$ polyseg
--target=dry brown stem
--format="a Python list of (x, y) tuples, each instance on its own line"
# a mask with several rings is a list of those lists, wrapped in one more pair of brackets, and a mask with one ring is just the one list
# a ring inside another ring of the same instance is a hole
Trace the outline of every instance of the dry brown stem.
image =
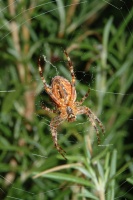
[[(20, 58), (27, 58), (27, 55), (29, 51), (30, 47), (29, 43), (30, 39), (30, 32), (29, 28), (31, 24), (31, 15), (34, 10), (33, 8), (34, 2), (32, 1), (30, 6), (26, 11), (26, 8), (24, 13), (23, 11), (23, 17), (25, 22), (21, 27), (18, 23), (17, 20), (11, 20), (10, 24), (10, 28), (13, 42), (15, 50), (16, 50), (19, 55)], [(27, 91), (25, 92), (24, 96), (25, 108), (23, 112), (24, 117), (28, 120), (32, 120), (33, 118), (34, 109), (35, 101), (35, 96), (34, 92), (35, 88), (35, 83), (31, 83), (32, 78), (31, 75), (28, 60), (26, 64), (22, 61), (18, 60), (16, 60), (16, 65), (20, 80), (25, 86), (29, 86)], [(8, 0), (9, 10), (10, 14), (12, 18), (16, 15), (16, 8), (17, 6), (15, 1), (13, 0)], [(21, 40), (20, 37), (20, 30), (21, 32)]]

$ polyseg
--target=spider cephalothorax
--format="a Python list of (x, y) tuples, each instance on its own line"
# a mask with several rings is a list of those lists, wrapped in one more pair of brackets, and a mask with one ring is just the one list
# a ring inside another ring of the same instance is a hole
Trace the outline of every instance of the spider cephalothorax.
[(76, 120), (76, 115), (85, 114), (87, 115), (91, 123), (94, 127), (96, 131), (98, 140), (98, 145), (100, 142), (99, 132), (96, 125), (96, 121), (98, 123), (102, 131), (103, 132), (104, 132), (104, 128), (101, 122), (100, 121), (87, 106), (82, 106), (82, 104), (87, 97), (88, 97), (89, 91), (86, 94), (79, 102), (76, 102), (76, 100), (77, 94), (76, 96), (75, 81), (76, 79), (74, 74), (73, 67), (72, 63), (66, 51), (64, 49), (64, 52), (67, 58), (72, 79), (70, 83), (67, 79), (66, 79), (60, 76), (56, 76), (52, 79), (51, 86), (49, 86), (43, 76), (44, 58), (43, 56), (40, 57), (38, 62), (39, 72), (44, 85), (44, 89), (48, 95), (49, 95), (53, 102), (56, 108), (55, 110), (52, 110), (44, 106), (42, 106), (42, 108), (48, 111), (54, 113), (52, 112), (59, 114), (54, 118), (52, 119), (50, 123), (50, 127), (54, 144), (59, 153), (66, 159), (64, 153), (65, 155), (65, 152), (60, 146), (57, 141), (57, 128), (59, 124), (66, 120), (69, 122), (72, 122)]

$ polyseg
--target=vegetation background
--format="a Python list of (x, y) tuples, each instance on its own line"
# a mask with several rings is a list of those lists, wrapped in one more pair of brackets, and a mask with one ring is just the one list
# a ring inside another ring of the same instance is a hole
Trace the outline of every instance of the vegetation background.
[[(132, 68), (133, 64), (133, 1), (89, 0), (84, 1), (78, 0), (61, 0), (49, 1), (45, 0), (33, 1), (23, 1), (8, 0), (0, 2), (0, 110), (0, 199), (18, 199), (31, 200), (35, 199), (42, 200), (55, 199), (62, 200), (73, 199), (71, 200), (82, 199), (107, 200), (120, 199), (133, 200), (133, 161), (132, 157), (133, 149), (132, 139), (133, 109), (133, 92), (132, 88), (133, 78)], [(75, 123), (64, 122), (58, 129), (58, 140), (60, 144), (67, 153), (67, 162), (62, 158), (54, 147), (49, 128), (50, 119), (54, 116), (41, 109), (41, 102), (52, 108), (48, 96), (43, 90), (43, 85), (40, 79), (37, 67), (37, 63), (38, 57), (42, 54), (46, 55), (47, 59), (45, 66), (44, 75), (48, 83), (50, 83), (51, 78), (58, 74), (70, 80), (70, 77), (65, 56), (63, 54), (63, 49), (67, 50), (73, 62), (77, 79), (76, 87), (79, 100), (87, 91), (90, 86), (91, 92), (89, 97), (84, 104), (92, 109), (95, 114), (100, 118), (105, 127), (106, 131), (105, 136), (101, 136), (101, 145), (98, 147), (95, 131), (85, 116), (80, 116)]]

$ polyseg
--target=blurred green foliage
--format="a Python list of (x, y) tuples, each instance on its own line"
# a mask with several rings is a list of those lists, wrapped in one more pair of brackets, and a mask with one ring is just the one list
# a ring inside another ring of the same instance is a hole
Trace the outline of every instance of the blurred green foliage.
[[(79, 199), (112, 200), (116, 198), (132, 200), (132, 195), (131, 191), (133, 183), (133, 166), (131, 154), (133, 150), (131, 128), (132, 124), (133, 100), (132, 85), (133, 75), (132, 71), (133, 59), (133, 39), (131, 22), (133, 18), (133, 9), (130, 2), (118, 1), (102, 1), (94, 0), (86, 1), (72, 0), (64, 1), (66, 0), (47, 1), (43, 0), (35, 1), (19, 1), (10, 0), (6, 1), (0, 1), (0, 52), (0, 60), (1, 64), (0, 71), (0, 109), (1, 107), (0, 117), (0, 199), (36, 199), (40, 200), (49, 199), (59, 200), (66, 199)], [(46, 55), (47, 59), (45, 66), (44, 75), (48, 83), (56, 75), (60, 75), (70, 80), (70, 76), (66, 59), (63, 54), (63, 49), (66, 49), (72, 59), (77, 79), (76, 86), (78, 99), (81, 99), (90, 86), (91, 92), (89, 98), (85, 101), (84, 105), (90, 107), (93, 111), (101, 120), (105, 127), (106, 131), (105, 136), (101, 136), (101, 145), (97, 146), (96, 134), (88, 119), (84, 116), (79, 116), (76, 122), (72, 123), (65, 122), (58, 128), (58, 141), (67, 153), (67, 162), (62, 158), (54, 147), (49, 128), (50, 119), (55, 116), (50, 114), (41, 109), (41, 102), (52, 108), (52, 106), (47, 95), (43, 90), (43, 85), (40, 79), (37, 67), (37, 60), (40, 54)]]

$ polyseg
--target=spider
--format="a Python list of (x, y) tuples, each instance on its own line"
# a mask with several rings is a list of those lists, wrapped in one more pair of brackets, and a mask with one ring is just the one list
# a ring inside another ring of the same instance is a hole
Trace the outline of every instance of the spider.
[(42, 106), (43, 109), (49, 112), (53, 113), (57, 113), (58, 115), (51, 120), (50, 124), (50, 128), (52, 135), (52, 137), (55, 147), (62, 156), (66, 159), (65, 155), (66, 153), (58, 143), (57, 136), (57, 128), (62, 122), (66, 120), (70, 122), (76, 121), (76, 116), (79, 115), (84, 114), (88, 117), (90, 122), (95, 129), (97, 135), (98, 143), (99, 145), (100, 141), (99, 131), (96, 125), (96, 121), (104, 134), (104, 127), (99, 119), (93, 113), (90, 108), (81, 105), (88, 96), (90, 90), (85, 94), (79, 102), (76, 101), (76, 97), (77, 97), (76, 93), (75, 84), (76, 79), (73, 68), (72, 62), (66, 51), (64, 49), (64, 53), (66, 56), (68, 63), (71, 76), (71, 82), (68, 81), (68, 80), (61, 76), (56, 76), (52, 79), (51, 84), (51, 86), (47, 84), (45, 79), (43, 76), (43, 72), (45, 60), (45, 58), (43, 55), (39, 57), (38, 64), (39, 73), (44, 85), (44, 89), (51, 99), (54, 104), (55, 108), (55, 110), (51, 110), (51, 109), (43, 105)]

